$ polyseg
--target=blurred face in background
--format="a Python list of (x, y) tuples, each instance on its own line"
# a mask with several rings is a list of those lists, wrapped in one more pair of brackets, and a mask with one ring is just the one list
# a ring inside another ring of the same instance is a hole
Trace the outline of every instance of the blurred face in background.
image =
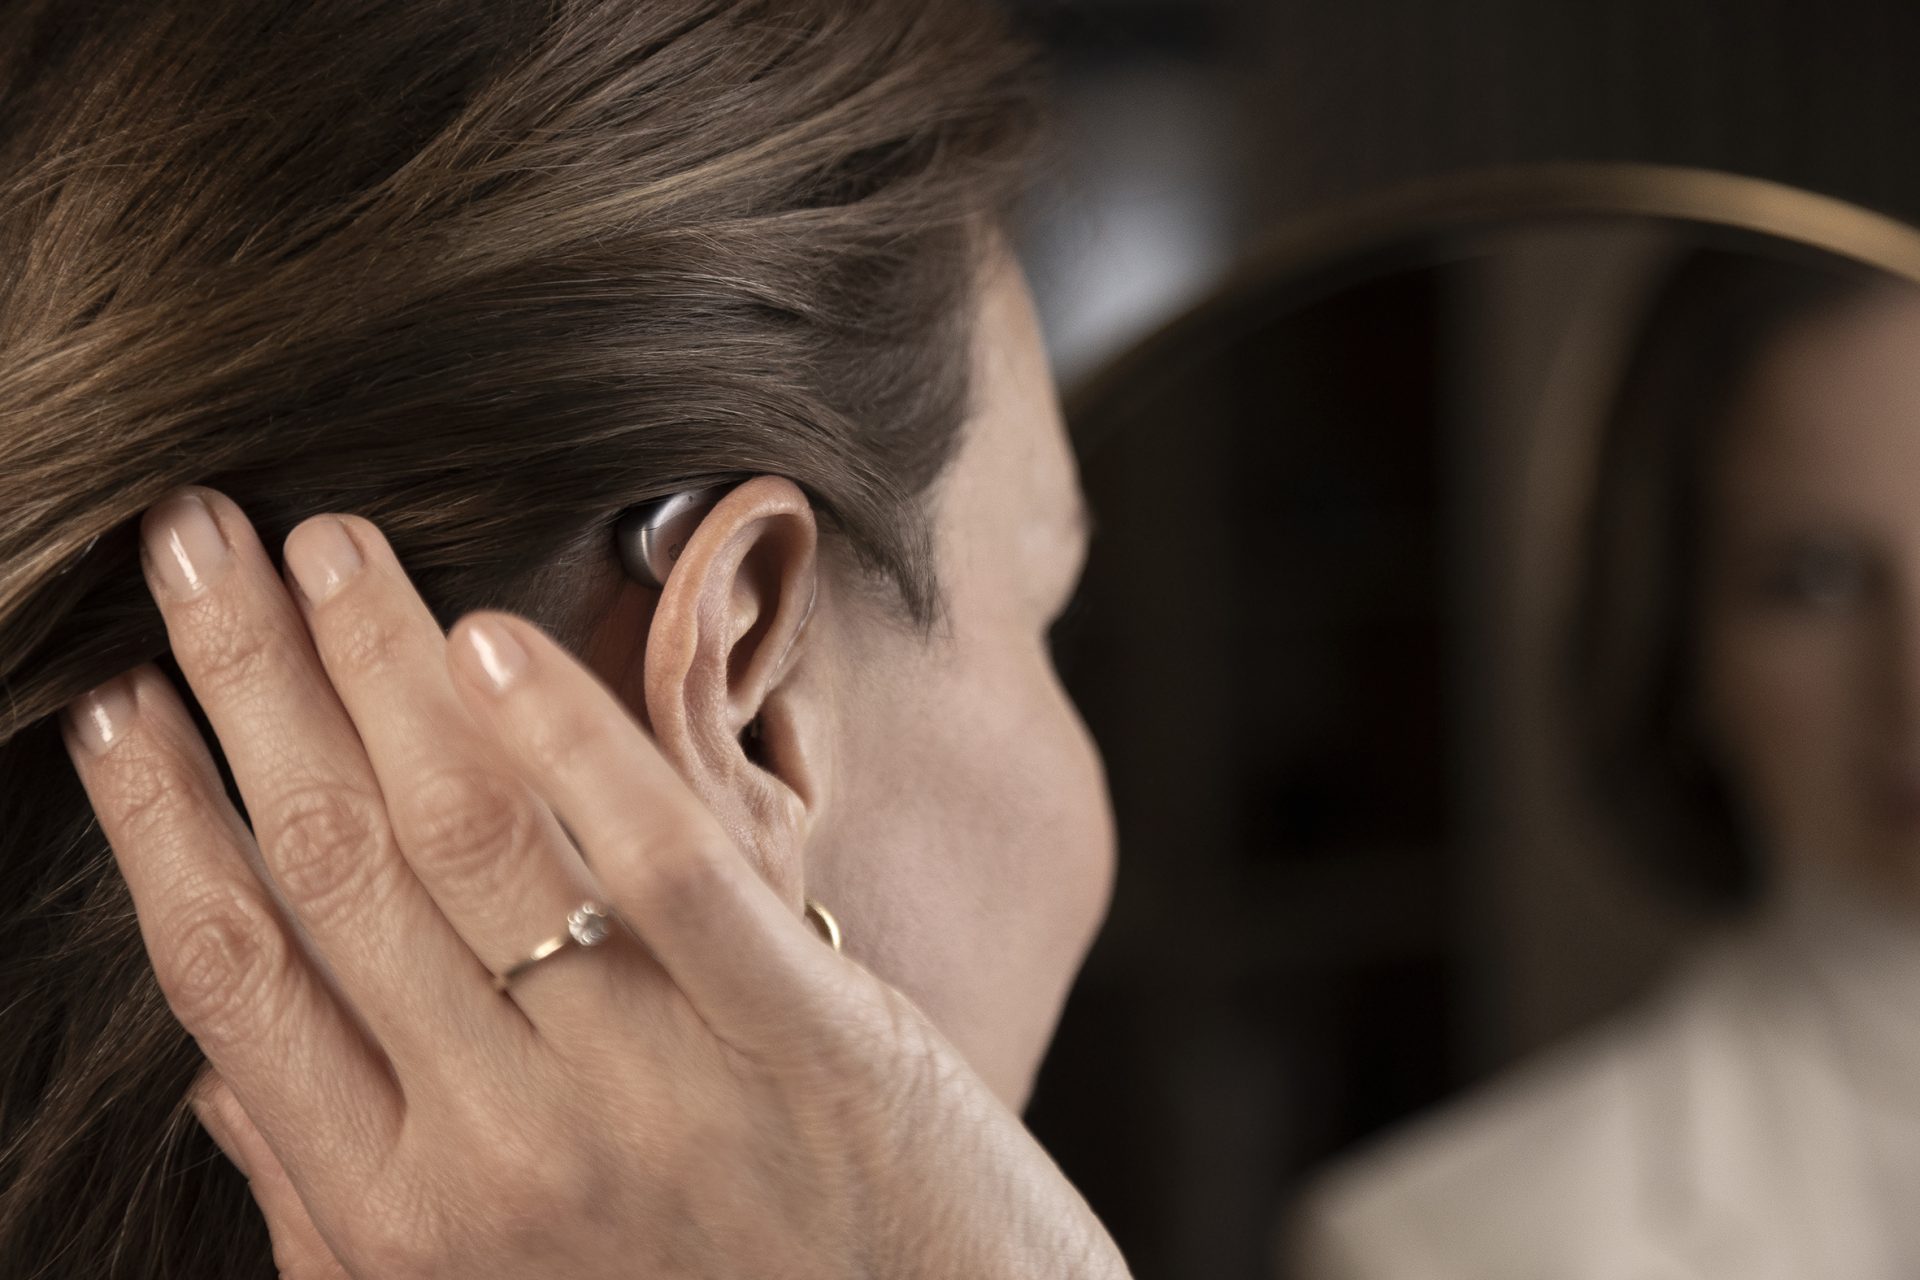
[(1706, 731), (1778, 870), (1811, 864), (1920, 911), (1920, 290), (1891, 285), (1786, 329), (1763, 354), (1732, 414), (1707, 485), (1700, 687)]

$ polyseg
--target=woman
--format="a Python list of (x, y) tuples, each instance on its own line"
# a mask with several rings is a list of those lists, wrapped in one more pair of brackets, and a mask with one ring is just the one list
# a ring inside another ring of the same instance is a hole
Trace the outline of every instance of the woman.
[[(1049, 668), (1045, 636), (1085, 553), (1078, 490), (1023, 281), (997, 233), (1024, 173), (1034, 117), (1030, 59), (983, 10), (956, 0), (539, 0), (309, 5), (253, 0), (16, 0), (0, 18), (0, 772), (0, 984), (0, 1256), (16, 1276), (444, 1276), (1125, 1274), (1110, 1241), (1015, 1117), (1108, 895), (1113, 837), (1099, 758)], [(624, 578), (612, 530), (636, 503), (713, 484), (722, 490), (657, 584)]]
[(1306, 1202), (1300, 1275), (1354, 1277), (1902, 1277), (1920, 1272), (1920, 1005), (1920, 411), (1920, 290), (1830, 259), (1701, 249), (1682, 260), (1656, 300), (1612, 419), (1593, 516), (1571, 685), (1592, 777), (1634, 844), (1674, 880), (1744, 910), (1656, 997), (1339, 1168)]

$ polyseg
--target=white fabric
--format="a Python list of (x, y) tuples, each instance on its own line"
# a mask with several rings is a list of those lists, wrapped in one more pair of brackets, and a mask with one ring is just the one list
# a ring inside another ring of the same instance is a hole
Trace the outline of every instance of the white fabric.
[(1298, 1206), (1283, 1275), (1313, 1280), (1907, 1280), (1920, 1276), (1920, 923), (1879, 902), (1800, 875), (1781, 886), (1776, 908), (1711, 946), (1655, 999), (1419, 1121), (1333, 1169)]

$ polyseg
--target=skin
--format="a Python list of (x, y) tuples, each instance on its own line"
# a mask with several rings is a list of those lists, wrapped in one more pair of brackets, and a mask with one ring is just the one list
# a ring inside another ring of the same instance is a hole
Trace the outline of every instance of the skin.
[[(1076, 482), (1022, 277), (1002, 256), (981, 291), (977, 415), (934, 501), (948, 624), (929, 642), (891, 621), (787, 479), (760, 476), (732, 490), (699, 525), (663, 589), (628, 588), (582, 661), (525, 619), (483, 610), (441, 635), (377, 527), (349, 514), (338, 523), (362, 564), (350, 575), (327, 571), (328, 516), (307, 520), (286, 538), (284, 578), (232, 500), (199, 488), (218, 526), (211, 556), (178, 529), (170, 500), (143, 517), (144, 566), (180, 665), (232, 765), (253, 829), (225, 802), (209, 750), (168, 681), (149, 663), (76, 703), (65, 726), (68, 748), (127, 880), (160, 988), (211, 1064), (193, 1092), (197, 1114), (250, 1179), (286, 1277), (336, 1277), (1127, 1275), (1111, 1239), (1015, 1116), (1111, 887), (1113, 830), (1098, 756), (1049, 668), (1043, 633), (1069, 594), (1085, 549)], [(600, 948), (567, 947), (497, 993), (490, 982), (591, 896), (622, 922)], [(832, 906), (848, 936), (838, 955), (800, 917), (808, 895)], [(512, 683), (496, 690), (503, 631), (526, 654)], [(740, 733), (757, 718), (765, 747), (750, 754)]]
[[(759, 573), (800, 598), (818, 590), (814, 611), (782, 681), (700, 721), (686, 716), (679, 673), (651, 657), (684, 645), (699, 625), (642, 585), (630, 585), (593, 642), (589, 662), (661, 741), (662, 749), (796, 911), (805, 893), (829, 905), (844, 928), (847, 949), (920, 1004), (1013, 1109), (1022, 1109), (1073, 977), (1109, 905), (1116, 843), (1101, 757), (1053, 669), (1045, 633), (1069, 602), (1085, 561), (1088, 527), (1077, 471), (1029, 291), (1016, 262), (1003, 254), (990, 267), (978, 306), (975, 375), (979, 412), (966, 427), (958, 457), (930, 495), (947, 613), (930, 643), (906, 627), (840, 555), (805, 564), (799, 548), (813, 537), (766, 531)], [(673, 573), (694, 572), (716, 594), (705, 607), (734, 609), (730, 633), (740, 637), (777, 606), (745, 595), (725, 544), (694, 541)], [(757, 707), (774, 776), (753, 767), (732, 743)], [(724, 649), (715, 645), (701, 660), (702, 697), (721, 697)], [(797, 492), (785, 493), (777, 518), (812, 521)], [(644, 677), (631, 670), (633, 654), (648, 653)]]
[(1840, 876), (1876, 896), (1920, 912), (1920, 507), (1914, 482), (1920, 463), (1920, 292), (1887, 287), (1784, 332), (1755, 369), (1709, 483), (1700, 684), (1706, 728), (1777, 860)]

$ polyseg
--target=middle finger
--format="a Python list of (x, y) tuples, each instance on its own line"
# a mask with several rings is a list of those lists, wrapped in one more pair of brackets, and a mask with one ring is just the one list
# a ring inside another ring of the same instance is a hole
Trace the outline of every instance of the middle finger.
[(414, 1066), (461, 1048), (472, 1050), (496, 1046), (508, 1017), (471, 954), (407, 864), (389, 825), (385, 796), (357, 732), (320, 662), (302, 616), (242, 510), (222, 493), (193, 486), (151, 508), (142, 519), (142, 566), (166, 622), (173, 654), (219, 739), (240, 791), (273, 890), (343, 995), (387, 1052), (404, 1081)]
[[(604, 897), (556, 816), (482, 732), (454, 689), (448, 668), (447, 637), (409, 579), (380, 529), (362, 517), (316, 516), (288, 535), (286, 555), (315, 645), (391, 802), (390, 814), (404, 856), (452, 926), (490, 974), (500, 973), (565, 926), (569, 912), (587, 899)], [(572, 982), (558, 976), (580, 962), (558, 956), (513, 987), (514, 1000), (535, 1024), (578, 998), (586, 1000), (589, 1017), (599, 1015), (600, 981)], [(586, 973), (598, 979), (631, 974), (631, 965), (607, 965), (605, 953), (590, 960)]]

